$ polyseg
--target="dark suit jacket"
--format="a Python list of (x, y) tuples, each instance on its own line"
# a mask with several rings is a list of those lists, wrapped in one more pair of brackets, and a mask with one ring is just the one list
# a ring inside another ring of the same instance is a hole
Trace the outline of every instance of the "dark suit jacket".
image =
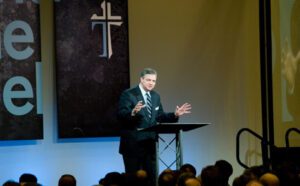
[(138, 102), (139, 101), (143, 101), (144, 104), (145, 102), (139, 86), (133, 88), (126, 90), (122, 93), (120, 98), (118, 110), (118, 116), (121, 121), (122, 125), (120, 145), (119, 153), (124, 154), (128, 155), (137, 153), (137, 142), (142, 140), (151, 139), (155, 140), (157, 135), (153, 132), (138, 132), (138, 129), (145, 128), (155, 125), (161, 122), (177, 122), (178, 118), (172, 113), (165, 113), (161, 104), (159, 94), (154, 91), (150, 92), (152, 104), (152, 116), (151, 120), (146, 116), (147, 112), (145, 107), (133, 117), (131, 113), (133, 109)]

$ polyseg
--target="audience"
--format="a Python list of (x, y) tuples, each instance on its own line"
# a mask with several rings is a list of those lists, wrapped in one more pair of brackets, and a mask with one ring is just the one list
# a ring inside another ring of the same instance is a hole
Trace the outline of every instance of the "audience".
[[(232, 186), (244, 186), (250, 183), (253, 184), (257, 184), (257, 183), (259, 179), (265, 172), (263, 166), (253, 166), (249, 168), (244, 170), (244, 171), (241, 175), (234, 179)], [(256, 181), (252, 183), (251, 183), (252, 181)]]
[[(298, 167), (293, 164), (286, 162), (275, 167), (274, 170), (267, 170), (262, 166), (253, 166), (244, 170), (241, 175), (237, 176), (230, 185), (229, 179), (233, 172), (233, 167), (227, 160), (217, 160), (214, 165), (209, 165), (203, 168), (197, 179), (196, 174), (196, 168), (190, 164), (185, 164), (181, 166), (179, 170), (173, 170), (167, 169), (161, 172), (158, 177), (158, 186), (231, 186), (229, 185), (236, 186), (300, 186), (300, 171)], [(100, 179), (98, 186), (154, 186), (149, 183), (147, 172), (140, 170), (134, 174), (130, 174), (115, 172), (110, 172), (106, 174), (104, 178)], [(19, 182), (9, 180), (2, 184), (2, 186), (42, 186), (37, 182), (38, 180), (35, 175), (28, 173), (24, 173), (19, 178)], [(64, 174), (59, 178), (58, 186), (76, 186), (76, 180), (74, 176), (69, 174)]]

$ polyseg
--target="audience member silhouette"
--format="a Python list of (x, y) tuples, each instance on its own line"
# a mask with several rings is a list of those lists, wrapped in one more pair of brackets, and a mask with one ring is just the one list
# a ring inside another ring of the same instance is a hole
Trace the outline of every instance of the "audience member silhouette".
[(165, 170), (159, 175), (158, 180), (158, 186), (175, 186), (177, 181), (177, 177), (174, 171), (173, 171), (169, 169), (168, 169), (166, 170)]
[(58, 183), (58, 186), (76, 186), (76, 180), (74, 176), (69, 174), (65, 174), (61, 176)]
[(246, 186), (264, 186), (262, 183), (257, 180), (252, 180), (245, 185)]
[(249, 182), (254, 179), (252, 178), (248, 175), (243, 174), (237, 177), (233, 180), (232, 186), (244, 186)]
[(122, 182), (123, 178), (123, 177), (120, 173), (116, 172), (109, 172), (111, 173), (107, 173), (104, 178), (103, 182), (103, 186), (110, 186), (114, 185), (115, 186), (120, 186)]
[(111, 172), (106, 174), (105, 177), (99, 180), (99, 185), (97, 186), (151, 186), (149, 181), (147, 173), (143, 170), (138, 170), (137, 172), (133, 173), (124, 173), (122, 174), (118, 172)]
[(262, 175), (266, 172), (263, 166), (253, 166), (249, 168), (244, 170), (244, 172), (238, 177), (234, 179), (232, 186), (244, 186), (248, 184), (253, 181), (257, 181), (250, 184), (258, 184), (257, 182)]
[(222, 185), (221, 182), (220, 172), (218, 167), (211, 165), (209, 165), (202, 169), (200, 176), (201, 181), (201, 185), (204, 186), (220, 186)]
[(262, 175), (259, 179), (260, 182), (265, 186), (279, 186), (280, 184), (279, 178), (274, 174), (272, 173), (266, 173)]
[(230, 176), (231, 176), (233, 172), (233, 168), (231, 164), (225, 160), (219, 160), (215, 162), (215, 166), (218, 167), (220, 175), (220, 179), (222, 186), (227, 186), (230, 184), (228, 183)]
[(186, 163), (188, 164), (185, 164), (181, 166), (179, 171), (181, 172), (179, 173), (189, 172), (193, 173), (196, 177), (196, 174), (197, 176), (196, 169), (193, 165)]
[(17, 182), (9, 180), (10, 181), (6, 181), (5, 184), (4, 182), (2, 186), (19, 186), (21, 185)]
[(148, 184), (150, 184), (150, 182), (147, 172), (144, 170), (138, 170), (136, 173), (136, 183), (137, 185), (146, 186), (152, 186)]
[(26, 182), (28, 183), (21, 184), (21, 186), (41, 186), (41, 184), (30, 182)]
[[(195, 186), (200, 186), (200, 184), (199, 180), (196, 179), (195, 175), (191, 172), (183, 172), (185, 173), (181, 173), (178, 178), (177, 185), (178, 186), (187, 186), (187, 184)], [(198, 180), (198, 184), (197, 182)]]
[(278, 177), (280, 181), (280, 185), (285, 186), (299, 186), (300, 184), (300, 169), (296, 164), (291, 161), (286, 160), (280, 164), (275, 168), (275, 172)]
[(22, 174), (19, 178), (19, 182), (21, 186), (30, 185), (28, 184), (34, 185), (38, 185), (38, 180), (36, 176), (30, 173), (26, 173)]
[(200, 181), (196, 178), (189, 178), (185, 181), (185, 185), (183, 186), (201, 186)]

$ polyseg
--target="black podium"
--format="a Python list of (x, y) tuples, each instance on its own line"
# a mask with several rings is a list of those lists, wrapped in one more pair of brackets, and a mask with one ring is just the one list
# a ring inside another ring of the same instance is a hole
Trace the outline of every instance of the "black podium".
[[(174, 161), (169, 165), (166, 164), (164, 160), (163, 160), (159, 157), (156, 157), (168, 168), (170, 168), (175, 162), (176, 164), (176, 169), (179, 169), (182, 165), (183, 155), (182, 157), (181, 137), (181, 133), (185, 131), (189, 131), (198, 128), (208, 125), (210, 124), (208, 123), (160, 123), (158, 124), (148, 128), (143, 129), (140, 131), (153, 131), (157, 133), (158, 135), (161, 134), (174, 134), (175, 137), (171, 140), (172, 141), (167, 142), (163, 139), (159, 137), (160, 140), (166, 144), (166, 145), (165, 149), (170, 147), (170, 143), (171, 145), (175, 140), (175, 148), (176, 148), (174, 153), (176, 154), (175, 157), (176, 157)], [(157, 153), (157, 156), (159, 156), (160, 153)]]

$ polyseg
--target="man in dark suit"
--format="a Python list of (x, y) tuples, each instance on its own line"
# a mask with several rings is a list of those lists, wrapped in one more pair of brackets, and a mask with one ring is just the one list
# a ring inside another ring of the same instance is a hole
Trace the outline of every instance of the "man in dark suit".
[(118, 112), (119, 119), (122, 121), (122, 125), (120, 145), (119, 151), (123, 157), (126, 173), (136, 173), (136, 171), (141, 169), (146, 171), (150, 180), (150, 184), (155, 185), (156, 169), (156, 143), (157, 135), (153, 132), (142, 132), (138, 130), (155, 125), (160, 122), (177, 122), (179, 117), (184, 114), (190, 113), (191, 105), (187, 103), (176, 107), (175, 112), (168, 113), (164, 111), (160, 101), (160, 97), (158, 93), (152, 90), (155, 86), (157, 77), (157, 73), (154, 69), (146, 68), (141, 72), (139, 85), (133, 88), (124, 91), (120, 98)]

